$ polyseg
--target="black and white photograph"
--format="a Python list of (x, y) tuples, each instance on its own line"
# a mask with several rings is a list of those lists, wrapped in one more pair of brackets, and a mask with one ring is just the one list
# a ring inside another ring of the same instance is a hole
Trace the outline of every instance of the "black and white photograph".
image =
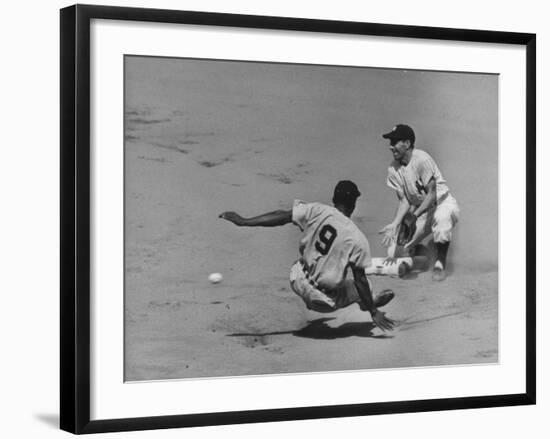
[(124, 378), (127, 382), (257, 375), (336, 372), (359, 370), (494, 364), (499, 362), (499, 74), (421, 70), (128, 55), (124, 59)]
[(543, 147), (549, 106), (550, 31), (543, 2), (464, 1), (450, 6), (434, 0), (378, 2), (211, 0), (100, 0), (81, 3), (31, 1), (6, 3), (3, 52), (2, 245), (2, 436), (51, 439), (83, 434), (106, 437), (233, 439), (334, 438), (345, 436), (439, 439), (543, 437), (548, 425), (550, 381), (544, 375), (549, 366), (548, 266), (550, 173), (544, 171), (549, 149)]

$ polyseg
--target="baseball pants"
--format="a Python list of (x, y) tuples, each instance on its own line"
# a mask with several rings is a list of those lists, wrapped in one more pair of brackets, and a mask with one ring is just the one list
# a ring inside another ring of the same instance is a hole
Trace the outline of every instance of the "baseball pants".
[(430, 210), (418, 217), (416, 224), (416, 231), (412, 239), (404, 248), (399, 246), (393, 245), (388, 248), (388, 255), (391, 257), (402, 257), (408, 255), (408, 249), (413, 248), (427, 237), (433, 233), (434, 243), (441, 243), (450, 242), (452, 238), (452, 230), (458, 222), (460, 210), (457, 201), (450, 193), (446, 198), (437, 205), (435, 209)]
[[(346, 279), (336, 288), (328, 291), (318, 288), (315, 284), (304, 271), (302, 263), (298, 261), (291, 267), (290, 274), (290, 284), (292, 289), (305, 303), (308, 309), (322, 313), (328, 313), (348, 306), (354, 303), (360, 302), (361, 300), (356, 288), (355, 283), (352, 279)], [(372, 285), (369, 279), (369, 284), (372, 290)]]

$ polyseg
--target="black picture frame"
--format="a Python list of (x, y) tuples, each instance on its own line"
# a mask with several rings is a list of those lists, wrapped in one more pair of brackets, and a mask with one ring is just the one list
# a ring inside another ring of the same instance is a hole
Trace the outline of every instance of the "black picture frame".
[[(536, 204), (536, 112), (536, 38), (535, 34), (350, 22), (168, 10), (78, 5), (61, 9), (60, 15), (61, 155), (61, 216), (60, 363), (60, 424), (62, 429), (76, 434), (279, 421), (352, 416), (535, 404), (536, 398)], [(143, 22), (184, 24), (361, 35), (520, 45), (526, 47), (526, 129), (525, 136), (527, 148), (526, 215), (526, 320), (525, 393), (489, 396), (306, 407), (233, 412), (189, 414), (121, 419), (90, 420), (90, 217), (91, 213), (90, 190), (90, 22), (94, 19), (139, 21)]]

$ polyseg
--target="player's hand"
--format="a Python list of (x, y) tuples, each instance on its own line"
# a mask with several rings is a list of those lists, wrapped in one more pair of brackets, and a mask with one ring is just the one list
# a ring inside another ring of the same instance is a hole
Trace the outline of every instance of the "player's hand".
[(397, 325), (395, 321), (385, 316), (385, 313), (380, 311), (377, 308), (375, 311), (371, 311), (371, 313), (372, 319), (374, 324), (384, 331), (393, 330), (394, 326)]
[(377, 232), (382, 235), (383, 235), (382, 239), (382, 243), (385, 247), (389, 247), (395, 240), (397, 235), (397, 230), (398, 226), (392, 223), (387, 225)]
[(397, 240), (398, 245), (405, 246), (410, 243), (414, 236), (416, 232), (416, 223), (417, 217), (411, 212), (407, 212), (403, 218), (401, 225), (400, 224)]
[(235, 212), (230, 211), (228, 212), (224, 212), (219, 215), (219, 218), (221, 218), (231, 222), (238, 226), (240, 226), (244, 225), (244, 218), (239, 215), (239, 214)]
[(383, 261), (383, 265), (385, 266), (389, 266), (393, 265), (397, 262), (397, 258), (393, 257), (388, 257)]

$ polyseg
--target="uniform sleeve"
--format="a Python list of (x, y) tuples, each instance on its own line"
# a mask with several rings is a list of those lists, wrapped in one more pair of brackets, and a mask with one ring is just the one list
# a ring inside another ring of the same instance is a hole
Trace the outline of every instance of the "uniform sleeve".
[(435, 177), (438, 172), (437, 166), (434, 160), (427, 153), (424, 158), (418, 165), (417, 172), (418, 170), (418, 175), (424, 187), (428, 184), (431, 179)]
[(386, 182), (387, 186), (396, 191), (402, 196), (404, 196), (403, 186), (400, 180), (400, 178), (396, 171), (391, 166), (388, 170), (388, 173)]
[(370, 247), (367, 240), (364, 236), (360, 238), (362, 239), (357, 239), (352, 248), (349, 259), (350, 264), (356, 267), (356, 268), (365, 269), (371, 266), (372, 263), (371, 258)]
[(292, 213), (292, 222), (298, 226), (303, 232), (311, 215), (312, 208), (312, 204), (303, 202), (299, 200), (295, 200), (293, 204)]

